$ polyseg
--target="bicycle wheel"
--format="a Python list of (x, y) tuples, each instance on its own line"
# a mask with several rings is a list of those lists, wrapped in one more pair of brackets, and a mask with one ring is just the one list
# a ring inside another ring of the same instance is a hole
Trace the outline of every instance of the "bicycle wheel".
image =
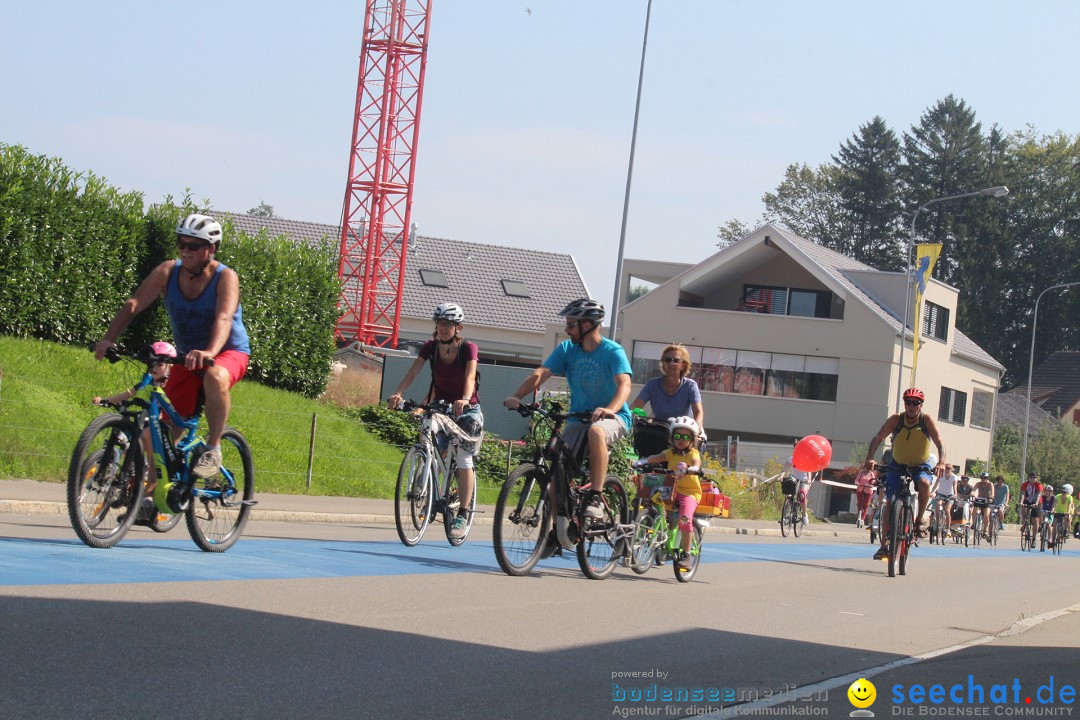
[(1032, 545), (1031, 527), (1028, 521), (1024, 521), (1021, 526), (1020, 532), (1021, 552), (1026, 551), (1030, 549)]
[(231, 547), (239, 539), (250, 516), (254, 502), (255, 475), (251, 450), (246, 440), (238, 430), (226, 426), (221, 441), (222, 461), (218, 473), (208, 478), (192, 478), (194, 483), (192, 498), (186, 510), (187, 526), (192, 539), (199, 548), (207, 552), (223, 552)]
[(139, 428), (116, 412), (95, 417), (79, 437), (69, 465), (67, 488), (67, 504), (70, 521), (78, 537), (87, 545), (98, 548), (111, 547), (122, 539), (135, 519), (143, 493), (144, 457), (142, 453)]
[(977, 509), (978, 513), (972, 517), (972, 543), (973, 547), (977, 547), (980, 545), (982, 529), (982, 525), (981, 510)]
[(906, 575), (909, 555), (914, 534), (913, 519), (913, 510), (909, 500), (903, 504), (903, 511), (901, 528), (902, 542), (902, 550), (899, 557), (898, 564), (898, 571), (900, 575)]
[(677, 562), (673, 563), (673, 566), (676, 579), (680, 582), (687, 583), (692, 580), (700, 564), (703, 529), (695, 522), (693, 522), (693, 537), (691, 542), (690, 557), (691, 563), (689, 568), (685, 569), (681, 569), (677, 566)]
[(792, 508), (793, 500), (790, 496), (786, 497), (782, 508), (780, 521), (781, 533), (783, 537), (787, 537), (790, 530), (792, 530), (791, 524), (792, 516)]
[(1040, 525), (1039, 534), (1039, 544), (1040, 552), (1044, 552), (1046, 548), (1047, 542), (1046, 521), (1045, 523), (1045, 519)]
[(641, 513), (635, 521), (631, 544), (629, 565), (633, 572), (640, 575), (645, 573), (652, 567), (656, 554), (659, 537), (658, 525), (662, 526), (661, 515), (650, 510), (646, 510)]
[(895, 577), (899, 568), (899, 559), (903, 555), (905, 543), (903, 528), (902, 524), (905, 504), (901, 498), (894, 497), (891, 508), (890, 516), (889, 542), (888, 576)]
[(185, 513), (178, 513), (174, 514), (164, 513), (155, 507), (151, 511), (153, 514), (147, 524), (150, 529), (158, 533), (166, 533), (176, 526), (185, 517)]
[(878, 522), (876, 515), (873, 523), (870, 527), (869, 538), (870, 536), (870, 544), (876, 544), (878, 531), (876, 523)]
[(603, 515), (600, 519), (583, 521), (582, 538), (577, 547), (577, 554), (580, 568), (587, 577), (596, 580), (602, 580), (610, 575), (625, 547), (624, 526), (628, 524), (628, 508), (629, 504), (624, 487), (617, 477), (610, 475), (605, 479), (603, 490)]
[(493, 533), (493, 543), (496, 559), (501, 569), (510, 576), (523, 576), (533, 568), (540, 558), (551, 523), (547, 499), (547, 477), (542, 469), (531, 463), (524, 463), (514, 469), (504, 483), (496, 503)]
[(459, 496), (457, 469), (451, 465), (450, 475), (447, 479), (448, 489), (445, 495), (444, 512), (444, 529), (447, 540), (453, 546), (460, 546), (466, 539), (474, 523), (477, 492), (477, 479), (474, 472), (471, 495), (468, 505), (469, 510), (465, 514), (465, 527), (463, 533), (457, 537), (453, 535), (453, 523), (462, 503)]
[(395, 493), (395, 523), (398, 536), (403, 544), (410, 547), (414, 546), (420, 541), (430, 522), (433, 503), (431, 459), (423, 446), (417, 445), (407, 451), (399, 469)]
[(991, 513), (989, 525), (987, 529), (988, 537), (987, 544), (991, 547), (996, 547), (998, 536), (998, 520), (996, 512), (992, 511)]
[(792, 518), (791, 523), (793, 532), (796, 537), (800, 537), (803, 529), (803, 522), (804, 516), (802, 507), (800, 502), (797, 499), (792, 506)]

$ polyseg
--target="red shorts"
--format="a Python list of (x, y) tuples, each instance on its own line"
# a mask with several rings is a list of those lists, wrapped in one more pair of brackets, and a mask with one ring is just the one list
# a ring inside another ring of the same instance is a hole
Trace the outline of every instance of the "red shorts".
[[(163, 390), (180, 416), (188, 417), (194, 414), (200, 391), (203, 387), (203, 370), (193, 371), (181, 365), (173, 365)], [(228, 371), (230, 380), (229, 387), (234, 386), (246, 373), (249, 355), (232, 349), (221, 353), (214, 358), (215, 365), (223, 367)]]

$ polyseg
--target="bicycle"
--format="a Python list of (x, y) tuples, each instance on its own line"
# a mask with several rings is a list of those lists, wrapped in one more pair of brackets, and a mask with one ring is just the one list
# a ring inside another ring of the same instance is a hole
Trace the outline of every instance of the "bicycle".
[[(147, 349), (133, 354), (110, 347), (105, 356), (112, 364), (125, 360), (147, 366), (133, 398), (123, 403), (107, 403), (114, 411), (94, 418), (78, 438), (69, 466), (67, 486), (68, 516), (79, 539), (93, 548), (109, 548), (121, 541), (138, 517), (149, 478), (142, 442), (143, 433), (148, 430), (154, 458), (156, 481), (153, 493), (153, 514), (174, 516), (169, 526), (164, 520), (154, 529), (161, 533), (179, 521), (175, 516), (184, 515), (191, 538), (202, 551), (223, 552), (233, 545), (242, 533), (254, 505), (254, 466), (248, 442), (238, 430), (227, 426), (222, 436), (222, 464), (218, 473), (206, 479), (194, 477), (189, 470), (207, 445), (197, 432), (202, 412), (201, 399), (192, 418), (181, 418), (162, 389), (153, 384), (150, 369), (156, 363), (184, 364), (184, 355), (171, 358), (155, 355)], [(183, 433), (174, 444), (171, 428), (161, 421), (162, 412)]]
[(880, 533), (881, 525), (881, 516), (884, 503), (884, 482), (880, 480), (874, 480), (875, 491), (871, 500), (869, 510), (870, 518), (867, 523), (869, 530), (870, 544), (876, 544)]
[(1027, 551), (1034, 549), (1035, 537), (1034, 526), (1031, 515), (1036, 511), (1035, 507), (1030, 505), (1022, 504), (1018, 507), (1018, 511), (1022, 518), (1020, 532), (1021, 551)]
[[(983, 509), (989, 506), (989, 499), (977, 498), (972, 501), (972, 521), (971, 526), (973, 547), (978, 547), (983, 539), (989, 540), (987, 536), (988, 532), (983, 526)], [(991, 521), (990, 525), (994, 524)]]
[(1068, 532), (1068, 513), (1063, 513), (1053, 512), (1053, 541), (1051, 544), (1052, 553), (1060, 555), (1067, 538)]
[[(666, 485), (655, 486), (646, 482), (645, 477), (658, 477), (663, 479), (671, 475), (663, 463), (642, 466), (642, 482), (639, 489), (644, 493), (634, 501), (639, 506), (634, 524), (631, 539), (629, 564), (632, 571), (639, 575), (647, 572), (656, 561), (665, 562), (668, 558), (677, 557), (682, 548), (682, 531), (669, 525), (668, 513), (662, 488)], [(709, 524), (706, 519), (695, 516), (693, 520), (693, 529), (689, 552), (691, 563), (690, 568), (680, 569), (673, 563), (675, 577), (680, 582), (686, 583), (692, 581), (700, 562), (701, 546), (704, 530)], [(704, 477), (704, 470), (690, 468), (686, 473)], [(658, 471), (664, 475), (650, 475)], [(639, 507), (646, 502), (648, 507)]]
[(805, 489), (799, 488), (797, 481), (789, 477), (785, 477), (781, 479), (782, 493), (786, 496), (781, 512), (780, 523), (782, 536), (787, 537), (790, 530), (796, 537), (800, 537), (803, 529), (803, 511), (800, 498), (805, 494)]
[(996, 547), (998, 542), (999, 534), (1002, 528), (1002, 516), (1004, 512), (1004, 506), (999, 506), (991, 505), (990, 520), (987, 530), (987, 543), (992, 547)]
[[(602, 499), (603, 517), (594, 521), (581, 515), (587, 500), (589, 481), (584, 476), (579, 460), (565, 442), (561, 433), (562, 425), (571, 418), (588, 423), (591, 413), (562, 413), (557, 403), (550, 412), (537, 405), (521, 405), (516, 410), (524, 417), (532, 417), (536, 423), (551, 424), (551, 434), (544, 446), (538, 445), (532, 461), (517, 465), (504, 483), (496, 503), (493, 541), (496, 558), (501, 569), (510, 576), (527, 575), (541, 558), (565, 550), (576, 550), (579, 567), (588, 578), (599, 580), (609, 577), (624, 552), (629, 533), (627, 493), (619, 478), (609, 474), (603, 484)], [(554, 514), (550, 505), (549, 487), (553, 482), (556, 496)]]
[(414, 444), (406, 453), (399, 470), (395, 493), (395, 520), (398, 536), (402, 543), (410, 547), (415, 546), (421, 539), (434, 516), (442, 514), (446, 538), (452, 546), (460, 546), (466, 539), (473, 525), (476, 508), (477, 485), (474, 480), (464, 532), (459, 536), (453, 535), (453, 522), (459, 512), (461, 503), (459, 491), (455, 449), (461, 440), (447, 425), (448, 445), (445, 451), (439, 451), (437, 434), (441, 431), (436, 416), (445, 416), (449, 425), (454, 423), (449, 417), (451, 403), (423, 404), (407, 401), (400, 410), (407, 412), (421, 410), (419, 434)]
[(955, 502), (955, 496), (950, 496), (938, 495), (933, 499), (929, 524), (929, 539), (931, 544), (937, 543), (943, 545), (949, 532), (949, 525), (947, 521), (946, 510), (947, 503), (951, 501)]
[(890, 524), (887, 543), (888, 559), (888, 576), (906, 575), (911, 547), (918, 545), (918, 538), (915, 529), (915, 519), (917, 495), (916, 482), (910, 467), (902, 466), (901, 482), (892, 499), (890, 510)]

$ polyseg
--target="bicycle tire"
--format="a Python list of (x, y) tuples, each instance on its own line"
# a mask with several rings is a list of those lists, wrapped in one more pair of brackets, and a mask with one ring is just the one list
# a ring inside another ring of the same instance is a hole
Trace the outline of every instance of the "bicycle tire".
[(496, 503), (493, 531), (493, 546), (497, 562), (505, 573), (512, 576), (524, 576), (535, 566), (541, 556), (551, 523), (547, 494), (548, 481), (543, 469), (532, 463), (523, 463), (515, 468), (504, 482)]
[(656, 555), (659, 538), (658, 524), (663, 525), (660, 514), (649, 510), (642, 511), (635, 521), (631, 544), (629, 566), (634, 573), (641, 575), (646, 573), (653, 565)]
[(78, 438), (69, 466), (67, 485), (67, 504), (69, 519), (79, 539), (89, 546), (97, 548), (111, 548), (125, 536), (135, 519), (143, 493), (144, 458), (140, 441), (141, 433), (138, 427), (118, 413), (108, 413), (93, 419)]
[(792, 520), (791, 524), (793, 533), (795, 537), (801, 537), (803, 529), (803, 521), (804, 517), (802, 508), (800, 503), (797, 501), (792, 504)]
[(185, 513), (188, 529), (192, 539), (199, 548), (207, 552), (223, 552), (232, 547), (242, 534), (251, 513), (254, 503), (255, 471), (250, 447), (242, 434), (234, 428), (226, 427), (223, 432), (220, 446), (223, 460), (217, 474), (207, 478), (193, 478), (194, 491)]
[(150, 529), (157, 533), (167, 533), (182, 521), (185, 517), (186, 513), (181, 513), (171, 514), (162, 512), (155, 506), (152, 510), (153, 515), (147, 524)]
[(399, 468), (395, 489), (395, 502), (394, 506), (396, 531), (401, 542), (408, 547), (413, 547), (421, 540), (430, 522), (434, 501), (432, 488), (431, 467), (431, 460), (423, 446), (412, 446), (406, 453)]
[(976, 507), (977, 514), (974, 515), (972, 519), (972, 546), (977, 548), (980, 544), (982, 527), (981, 514), (981, 509)]
[(899, 575), (904, 576), (907, 572), (908, 563), (912, 540), (914, 536), (913, 519), (913, 510), (908, 499), (903, 505), (902, 523), (901, 527), (903, 540), (902, 547), (898, 562), (898, 569)]
[(1021, 551), (1023, 552), (1028, 551), (1031, 547), (1031, 529), (1029, 521), (1024, 521), (1021, 526), (1020, 533)]
[(1045, 520), (1040, 524), (1039, 537), (1039, 542), (1040, 552), (1044, 552), (1047, 545), (1047, 540), (1046, 525)]
[(890, 512), (890, 525), (888, 546), (889, 550), (888, 567), (888, 577), (895, 577), (899, 567), (899, 558), (903, 551), (903, 534), (901, 526), (904, 503), (901, 498), (894, 496)]
[(690, 549), (691, 566), (684, 570), (677, 567), (677, 562), (672, 563), (677, 581), (684, 583), (690, 582), (696, 574), (701, 558), (701, 550), (703, 535), (703, 530), (698, 526), (696, 522), (692, 522), (693, 536)]
[(782, 537), (788, 537), (788, 531), (792, 529), (790, 525), (791, 517), (791, 506), (793, 502), (791, 496), (786, 497), (782, 507), (780, 522), (781, 533)]
[(876, 544), (877, 538), (877, 530), (874, 525), (871, 525), (869, 534), (870, 540), (870, 544), (872, 545)]
[(577, 546), (577, 555), (580, 568), (587, 577), (594, 580), (602, 580), (611, 575), (622, 553), (626, 541), (622, 534), (622, 526), (627, 524), (629, 503), (625, 489), (620, 480), (615, 475), (608, 475), (603, 486), (603, 516), (598, 520), (582, 520), (582, 537)]
[(465, 531), (459, 536), (453, 536), (453, 528), (454, 516), (459, 514), (460, 498), (455, 501), (458, 491), (458, 483), (457, 468), (451, 465), (450, 472), (447, 482), (448, 488), (444, 496), (444, 529), (446, 538), (450, 545), (456, 547), (465, 542), (473, 526), (475, 517), (477, 492), (477, 479), (474, 473), (471, 496), (468, 506), (469, 510), (465, 514)]

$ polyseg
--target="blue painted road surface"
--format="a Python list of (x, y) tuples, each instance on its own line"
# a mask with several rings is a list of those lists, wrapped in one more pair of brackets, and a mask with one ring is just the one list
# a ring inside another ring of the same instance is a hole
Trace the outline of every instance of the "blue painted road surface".
[[(457, 548), (435, 542), (424, 542), (410, 549), (395, 541), (242, 540), (223, 554), (203, 553), (188, 540), (126, 540), (116, 547), (104, 550), (89, 548), (76, 539), (28, 539), (0, 538), (0, 585), (51, 585), (319, 578), (486, 572), (500, 573), (490, 542), (468, 542)], [(725, 543), (721, 541), (704, 546), (702, 563), (743, 562), (817, 562), (869, 560), (874, 548), (868, 544), (818, 544), (801, 542), (757, 543)], [(966, 549), (958, 547), (920, 546), (913, 554), (913, 559), (934, 558), (969, 559), (975, 556), (1020, 557), (1019, 549)], [(574, 554), (541, 561), (537, 569), (579, 569)], [(1076, 544), (1066, 547), (1065, 555), (1078, 555)]]

